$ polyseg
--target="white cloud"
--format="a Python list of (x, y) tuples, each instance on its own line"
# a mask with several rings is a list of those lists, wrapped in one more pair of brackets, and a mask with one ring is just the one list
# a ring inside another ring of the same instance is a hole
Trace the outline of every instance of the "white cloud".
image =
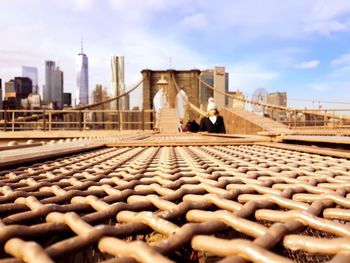
[(346, 0), (332, 0), (332, 1), (331, 5), (328, 0), (319, 0), (315, 1), (311, 1), (309, 2), (313, 2), (313, 7), (310, 16), (313, 20), (322, 20), (333, 19), (333, 18), (346, 13), (350, 10), (350, 2)]
[(189, 5), (186, 0), (169, 1), (167, 0), (131, 0), (108, 0), (109, 3), (113, 10), (117, 13), (119, 18), (129, 23), (136, 23), (140, 25), (143, 25), (153, 20), (156, 24), (158, 21), (157, 14), (169, 13), (169, 14), (173, 13), (177, 9), (182, 9)]
[(95, 3), (95, 0), (75, 0), (73, 1), (77, 9), (82, 11), (91, 10), (93, 7)]
[(83, 12), (87, 12), (93, 10), (97, 3), (99, 2), (96, 0), (58, 0), (60, 1), (55, 1), (55, 5), (56, 4), (60, 7), (67, 9), (70, 9), (74, 11)]
[(317, 92), (324, 92), (330, 90), (330, 88), (328, 84), (326, 83), (317, 83), (319, 84), (315, 84), (311, 86), (311, 89)]
[(197, 30), (204, 29), (208, 24), (207, 18), (206, 18), (205, 14), (201, 13), (197, 13), (188, 16), (183, 19), (180, 24), (186, 28), (184, 29), (192, 29)]
[(207, 15), (208, 25), (209, 25), (208, 32), (215, 34), (215, 32), (221, 33), (227, 30), (239, 31), (240, 38), (235, 41), (241, 41), (243, 37), (249, 39), (270, 36), (280, 38), (303, 38), (315, 33), (323, 35), (328, 35), (335, 32), (342, 32), (350, 30), (349, 20), (344, 20), (342, 16), (350, 12), (350, 1), (346, 0), (334, 0), (331, 4), (326, 0), (292, 1), (268, 0), (263, 1), (249, 0), (237, 0), (235, 1), (225, 0), (214, 6), (210, 1), (204, 2), (200, 5), (198, 3), (193, 5), (197, 13), (202, 13)]
[(144, 10), (145, 12), (149, 11), (162, 10), (174, 5), (174, 4), (170, 3), (166, 0), (150, 0), (146, 1), (142, 0), (136, 0), (132, 1), (126, 0), (109, 0), (109, 2), (114, 9), (117, 10), (121, 10), (126, 11), (126, 8), (133, 7), (135, 8), (130, 10), (131, 12), (135, 10)]
[(264, 87), (267, 89), (274, 82), (279, 79), (280, 75), (276, 72), (262, 68), (261, 66), (255, 63), (249, 62), (240, 63), (228, 66), (227, 69), (230, 75), (230, 87), (234, 89), (234, 90), (239, 89), (250, 94), (258, 87)]
[(344, 54), (337, 58), (332, 60), (331, 63), (333, 66), (346, 65), (350, 65), (350, 53), (345, 53), (347, 54)]
[(335, 66), (329, 74), (327, 74), (327, 78), (332, 80), (333, 81), (349, 81), (350, 71), (350, 65), (345, 65), (347, 66), (336, 67)]
[(316, 32), (324, 36), (328, 36), (336, 32), (345, 32), (350, 30), (350, 25), (349, 21), (344, 22), (335, 20), (327, 20), (325, 21), (317, 21), (307, 24), (305, 28), (305, 32)]
[(321, 63), (317, 60), (310, 60), (312, 61), (307, 61), (299, 63), (300, 64), (296, 64), (295, 63), (294, 68), (303, 69), (312, 69), (318, 67), (320, 64)]

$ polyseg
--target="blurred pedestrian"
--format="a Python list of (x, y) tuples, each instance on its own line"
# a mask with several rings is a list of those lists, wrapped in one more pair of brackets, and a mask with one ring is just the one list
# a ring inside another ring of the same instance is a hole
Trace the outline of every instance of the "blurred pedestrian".
[(188, 124), (190, 128), (189, 129), (190, 132), (194, 132), (195, 133), (199, 131), (199, 125), (194, 119), (191, 123), (190, 120)]
[(219, 115), (219, 112), (213, 98), (209, 98), (208, 102), (207, 111), (207, 116), (203, 117), (200, 122), (200, 126), (199, 131), (206, 131), (210, 133), (226, 133), (223, 117)]

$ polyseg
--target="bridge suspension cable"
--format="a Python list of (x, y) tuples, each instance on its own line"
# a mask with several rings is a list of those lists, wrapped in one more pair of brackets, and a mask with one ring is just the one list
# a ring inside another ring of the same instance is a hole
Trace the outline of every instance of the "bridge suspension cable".
[(300, 113), (312, 115), (323, 116), (323, 117), (337, 119), (350, 120), (350, 117), (331, 114), (326, 113), (326, 110), (322, 110), (325, 112), (323, 113), (319, 112), (310, 110), (300, 109), (294, 108), (290, 108), (282, 106), (270, 104), (258, 101), (255, 101), (237, 97), (237, 96), (229, 94), (223, 91), (217, 89), (212, 86), (201, 79), (197, 76), (198, 80), (199, 79), (200, 83), (202, 83), (206, 86), (214, 91), (219, 93), (223, 95), (235, 99), (233, 100), (238, 100), (248, 104), (257, 105), (269, 108), (276, 109), (288, 112)]
[(250, 104), (257, 105), (261, 106), (274, 108), (282, 110), (290, 110), (289, 108), (281, 106), (264, 103), (257, 101), (248, 100), (243, 98), (240, 98), (236, 96), (225, 92), (215, 88), (206, 82), (201, 79), (202, 78), (197, 77), (201, 83), (202, 83), (206, 86), (214, 91), (219, 93), (223, 95), (235, 99), (233, 100), (237, 100)]
[(340, 101), (331, 101), (317, 100), (307, 99), (291, 98), (288, 97), (288, 100), (300, 101), (307, 102), (313, 102), (329, 104), (339, 104), (350, 105), (350, 102)]
[[(186, 103), (196, 112), (202, 116), (204, 116), (207, 114), (204, 112), (189, 101), (188, 97), (184, 97), (186, 98)], [(172, 75), (172, 79), (177, 90), (177, 92), (180, 92), (180, 89), (173, 74)]]
[[(144, 79), (144, 78), (128, 91), (116, 97), (100, 102), (75, 108), (71, 109), (73, 111), (79, 111), (92, 108), (117, 100), (129, 94), (137, 88), (143, 83)], [(15, 119), (15, 121), (30, 121), (39, 120), (47, 117), (48, 115), (48, 113), (44, 113), (39, 115), (33, 116), (29, 116), (19, 119)], [(71, 113), (71, 111), (69, 112), (56, 112), (51, 114), (51, 116), (57, 116)]]
[(86, 105), (79, 107), (73, 109), (76, 110), (82, 110), (91, 108), (99, 106), (103, 104), (105, 104), (119, 99), (126, 96), (137, 88), (143, 83), (144, 79), (141, 79), (135, 86), (128, 91), (116, 97), (100, 102), (88, 105)]

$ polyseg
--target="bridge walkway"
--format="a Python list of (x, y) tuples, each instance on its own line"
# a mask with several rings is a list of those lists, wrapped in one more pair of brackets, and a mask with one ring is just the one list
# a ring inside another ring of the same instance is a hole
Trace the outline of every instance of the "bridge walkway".
[(179, 132), (178, 128), (179, 124), (179, 121), (176, 113), (176, 109), (174, 108), (165, 108), (161, 110), (159, 120), (159, 126), (158, 128), (161, 133), (175, 133)]

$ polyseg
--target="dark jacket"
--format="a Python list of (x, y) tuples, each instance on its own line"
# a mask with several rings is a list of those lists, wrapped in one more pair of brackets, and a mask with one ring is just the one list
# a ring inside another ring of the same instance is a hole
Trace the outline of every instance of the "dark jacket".
[(213, 124), (208, 117), (204, 117), (201, 119), (200, 126), (200, 131), (206, 131), (210, 133), (226, 133), (223, 117), (221, 116), (217, 116), (217, 119), (215, 123)]

